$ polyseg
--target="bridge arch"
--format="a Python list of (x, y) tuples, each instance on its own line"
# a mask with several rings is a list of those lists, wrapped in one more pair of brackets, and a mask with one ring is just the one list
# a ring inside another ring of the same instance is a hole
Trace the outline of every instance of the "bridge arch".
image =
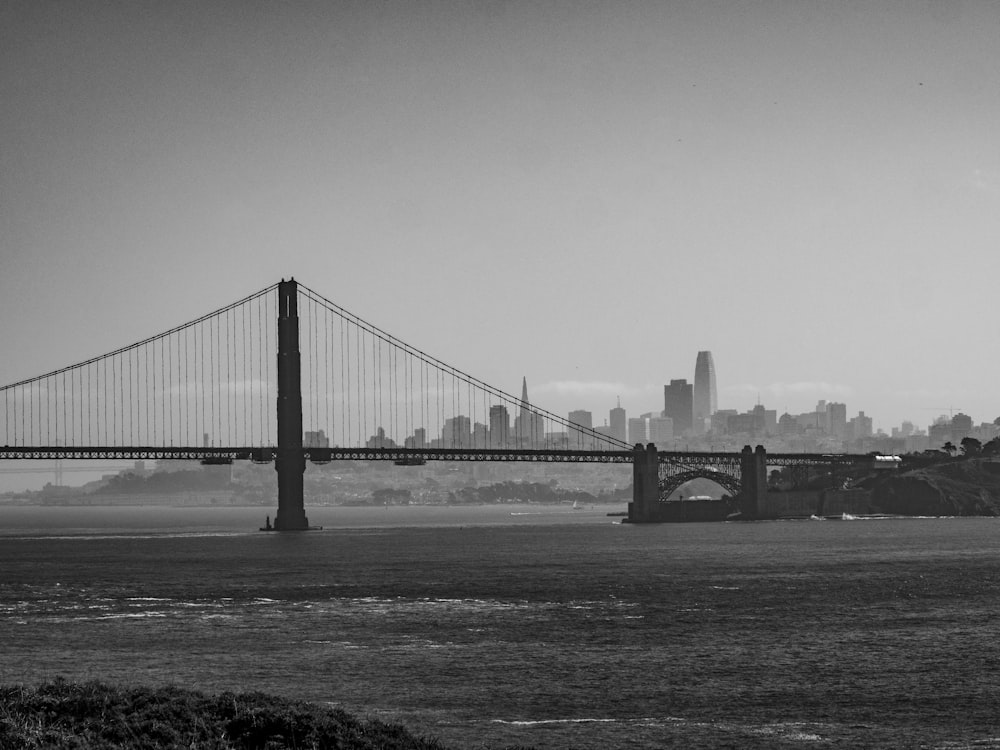
[(700, 478), (707, 479), (719, 485), (732, 497), (739, 495), (741, 488), (741, 478), (716, 469), (704, 467), (669, 473), (667, 477), (661, 477), (659, 483), (659, 501), (666, 501), (670, 496), (674, 492), (689, 481)]

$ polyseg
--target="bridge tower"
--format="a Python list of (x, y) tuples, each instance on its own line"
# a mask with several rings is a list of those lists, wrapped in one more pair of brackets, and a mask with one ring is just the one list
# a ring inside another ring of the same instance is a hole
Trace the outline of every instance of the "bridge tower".
[(767, 492), (767, 474), (766, 451), (762, 445), (758, 445), (754, 451), (746, 444), (740, 454), (741, 476), (740, 508), (744, 516), (750, 518), (758, 517), (763, 507)]
[(636, 444), (633, 450), (633, 500), (628, 507), (628, 522), (633, 523), (655, 522), (656, 518), (659, 500), (659, 459), (655, 444), (649, 443), (645, 448), (640, 444)]
[(277, 411), (277, 445), (275, 462), (278, 484), (278, 506), (273, 529), (278, 530), (304, 530), (310, 527), (304, 511), (304, 482), (305, 460), (303, 448), (303, 429), (301, 379), (301, 358), (299, 346), (299, 324), (297, 306), (298, 292), (295, 280), (281, 281), (278, 287)]

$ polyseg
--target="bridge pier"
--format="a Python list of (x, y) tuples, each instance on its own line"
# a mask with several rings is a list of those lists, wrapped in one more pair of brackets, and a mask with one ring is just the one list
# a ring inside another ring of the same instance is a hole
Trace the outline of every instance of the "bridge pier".
[(739, 500), (740, 509), (744, 518), (759, 518), (767, 493), (767, 473), (766, 450), (762, 445), (758, 445), (754, 451), (747, 444), (740, 453), (741, 477), (741, 490)]
[(301, 382), (301, 357), (299, 347), (299, 330), (297, 308), (297, 283), (293, 280), (279, 282), (278, 294), (277, 413), (277, 445), (275, 463), (278, 488), (278, 508), (272, 529), (280, 531), (309, 529), (309, 523), (304, 511), (304, 482), (305, 460), (302, 441), (303, 433)]
[(627, 520), (631, 523), (647, 523), (656, 521), (659, 498), (659, 459), (655, 445), (651, 443), (644, 448), (641, 444), (636, 444), (633, 450), (633, 501), (629, 503)]

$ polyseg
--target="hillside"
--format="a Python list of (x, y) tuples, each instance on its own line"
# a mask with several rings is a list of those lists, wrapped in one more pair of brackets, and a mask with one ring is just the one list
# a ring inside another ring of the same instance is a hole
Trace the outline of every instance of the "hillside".
[(871, 484), (873, 506), (885, 513), (908, 515), (1000, 516), (1000, 460), (992, 458), (963, 458), (943, 461), (929, 466), (878, 479)]

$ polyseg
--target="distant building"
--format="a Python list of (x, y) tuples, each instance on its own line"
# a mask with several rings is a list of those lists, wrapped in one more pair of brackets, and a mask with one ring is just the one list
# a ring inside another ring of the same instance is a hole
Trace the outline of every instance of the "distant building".
[(441, 440), (444, 447), (451, 448), (466, 448), (470, 447), (471, 430), (472, 427), (470, 418), (464, 415), (460, 415), (446, 419), (443, 427)]
[(764, 435), (773, 435), (777, 433), (777, 411), (767, 409), (762, 405), (758, 405), (754, 408), (754, 412), (757, 416), (758, 420), (762, 419)]
[(860, 411), (857, 417), (853, 418), (850, 422), (852, 436), (855, 440), (867, 438), (871, 437), (873, 433), (873, 421), (871, 417), (866, 416), (864, 412)]
[(546, 449), (555, 450), (567, 450), (573, 447), (579, 447), (570, 445), (569, 437), (569, 433), (565, 431), (551, 431), (544, 434), (544, 442)]
[[(776, 410), (767, 410), (763, 405), (758, 404), (750, 411), (740, 414), (733, 410), (719, 411), (713, 419), (713, 430), (717, 423), (720, 429), (716, 430), (719, 434), (744, 435), (758, 437), (774, 435), (778, 433), (778, 422)], [(797, 423), (794, 416), (783, 414), (784, 425), (789, 434), (795, 434)], [(722, 420), (725, 416), (724, 428)]]
[(633, 445), (639, 443), (645, 445), (648, 441), (646, 426), (646, 419), (641, 418), (629, 418), (627, 423), (628, 431), (628, 442)]
[(543, 416), (531, 410), (527, 392), (526, 377), (522, 379), (522, 395), (519, 407), (519, 414), (515, 419), (514, 430), (517, 441), (521, 447), (543, 447), (545, 438)]
[(827, 408), (828, 433), (835, 438), (842, 439), (846, 438), (847, 426), (847, 411), (846, 404), (837, 402), (830, 402)]
[[(609, 425), (601, 425), (594, 428), (595, 433), (603, 438), (609, 438), (605, 441), (598, 438), (596, 442), (596, 448), (601, 450), (610, 449), (619, 449), (619, 446), (615, 445), (612, 441), (616, 439), (615, 435), (613, 434), (612, 429)], [(624, 443), (624, 435), (620, 440)]]
[(936, 449), (941, 447), (947, 442), (954, 442), (952, 438), (952, 429), (951, 420), (943, 415), (936, 419), (933, 424), (929, 426), (928, 431), (929, 443), (932, 448)]
[(732, 430), (730, 427), (730, 419), (737, 416), (738, 411), (734, 409), (727, 409), (725, 410), (718, 410), (711, 416), (711, 431), (716, 434), (721, 435), (729, 434)]
[(663, 415), (672, 418), (675, 435), (681, 435), (692, 430), (693, 414), (693, 387), (684, 379), (673, 379), (669, 385), (664, 385), (664, 408)]
[(828, 407), (826, 400), (819, 400), (815, 410), (816, 420), (815, 422), (818, 432), (824, 435), (828, 435), (830, 433)]
[(782, 414), (778, 421), (778, 434), (783, 437), (787, 437), (795, 435), (801, 432), (801, 428), (797, 419), (787, 412)]
[(502, 448), (508, 444), (510, 435), (510, 418), (506, 406), (502, 404), (490, 406), (489, 415), (489, 428), (490, 442), (492, 447)]
[(958, 445), (962, 439), (971, 435), (973, 431), (973, 423), (971, 417), (963, 413), (959, 413), (954, 415), (951, 421), (952, 442)]
[(716, 377), (714, 363), (711, 351), (699, 351), (697, 355), (693, 391), (693, 430), (695, 434), (704, 434), (710, 427), (710, 419), (717, 409), (717, 398)]
[(428, 447), (426, 433), (426, 429), (422, 427), (415, 429), (413, 435), (404, 441), (404, 447), (418, 449)]
[(627, 422), (625, 409), (621, 408), (619, 399), (618, 405), (614, 408), (610, 410), (609, 420), (610, 426), (610, 436), (616, 440), (623, 442), (627, 442)]
[(568, 421), (580, 427), (569, 427), (569, 440), (572, 447), (588, 449), (592, 444), (591, 434), (592, 426), (592, 412), (585, 410), (575, 410), (568, 413)]
[(303, 439), (303, 447), (328, 448), (329, 446), (329, 440), (322, 429), (317, 431), (305, 431)]
[(648, 442), (654, 443), (659, 450), (666, 450), (673, 441), (674, 437), (673, 421), (670, 417), (658, 416), (648, 417), (646, 424), (648, 437)]
[(378, 427), (375, 435), (371, 436), (366, 443), (366, 447), (371, 449), (388, 448), (393, 448), (397, 447), (394, 441), (385, 435), (385, 431), (382, 427)]

